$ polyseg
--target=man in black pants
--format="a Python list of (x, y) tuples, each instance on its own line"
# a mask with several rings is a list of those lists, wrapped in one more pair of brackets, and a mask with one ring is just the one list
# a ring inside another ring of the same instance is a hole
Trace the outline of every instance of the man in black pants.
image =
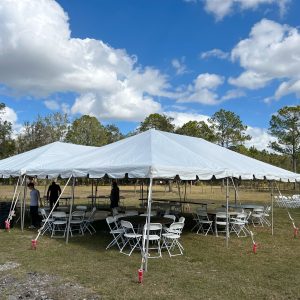
[[(60, 186), (53, 181), (51, 185), (49, 187), (47, 193), (47, 200), (48, 200), (50, 205), (50, 209), (52, 209), (60, 194), (61, 194), (61, 190)], [(57, 203), (54, 210), (59, 206), (59, 203)]]

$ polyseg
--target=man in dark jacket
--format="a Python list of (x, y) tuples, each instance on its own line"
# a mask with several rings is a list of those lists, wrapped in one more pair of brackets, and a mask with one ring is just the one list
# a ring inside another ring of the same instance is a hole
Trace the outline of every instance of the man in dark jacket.
[[(49, 187), (47, 193), (47, 200), (48, 200), (50, 205), (50, 209), (52, 209), (60, 194), (61, 194), (61, 190), (60, 186), (53, 181), (51, 185)], [(59, 205), (59, 201), (55, 207), (55, 210)]]
[(114, 212), (117, 208), (119, 205), (119, 200), (120, 198), (119, 193), (119, 189), (116, 181), (113, 181), (112, 186), (111, 194), (110, 195), (110, 199), (111, 203), (110, 207), (113, 211)]

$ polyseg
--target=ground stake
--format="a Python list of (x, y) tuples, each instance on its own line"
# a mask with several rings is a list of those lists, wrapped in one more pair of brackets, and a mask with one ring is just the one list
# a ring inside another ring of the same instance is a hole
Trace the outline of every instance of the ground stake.
[(257, 250), (257, 244), (255, 243), (253, 243), (253, 248), (252, 249), (254, 254), (256, 254)]
[(33, 239), (31, 242), (31, 248), (32, 250), (36, 250), (37, 244), (37, 240)]
[(294, 228), (294, 238), (296, 238), (298, 234), (299, 230), (299, 228), (295, 227)]
[(10, 229), (10, 223), (7, 219), (5, 222), (5, 227), (6, 231), (8, 231), (9, 233)]
[(138, 269), (138, 282), (141, 283), (143, 282), (143, 269)]

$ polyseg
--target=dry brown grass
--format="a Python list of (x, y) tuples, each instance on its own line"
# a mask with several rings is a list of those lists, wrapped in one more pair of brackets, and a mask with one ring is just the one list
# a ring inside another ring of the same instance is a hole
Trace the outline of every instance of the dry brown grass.
[[(189, 218), (181, 241), (186, 251), (183, 256), (170, 258), (165, 251), (162, 259), (154, 259), (149, 261), (149, 271), (146, 275), (142, 285), (137, 284), (137, 271), (141, 262), (141, 256), (136, 252), (130, 258), (121, 254), (116, 249), (104, 250), (110, 239), (105, 222), (101, 221), (97, 222), (97, 234), (93, 236), (76, 237), (71, 239), (67, 246), (62, 240), (52, 239), (44, 235), (38, 242), (38, 247), (37, 251), (30, 250), (30, 241), (35, 235), (32, 231), (26, 230), (22, 233), (19, 228), (14, 228), (10, 233), (0, 232), (0, 263), (11, 261), (20, 263), (21, 267), (12, 271), (17, 276), (23, 276), (27, 272), (39, 272), (57, 275), (69, 281), (78, 282), (96, 292), (105, 299), (261, 299), (300, 299), (300, 261), (299, 257), (300, 249), (300, 238), (294, 239), (290, 222), (285, 209), (275, 208), (275, 236), (271, 235), (270, 228), (255, 228), (255, 237), (259, 245), (258, 252), (255, 256), (251, 251), (251, 242), (249, 238), (242, 238), (232, 237), (227, 250), (224, 239), (211, 236), (206, 237), (189, 232), (193, 221)], [(191, 194), (188, 188), (188, 199), (206, 199), (217, 200), (217, 205), (224, 204), (225, 198), (219, 187), (200, 187), (192, 187)], [(240, 192), (240, 198), (253, 202), (266, 203), (270, 201), (270, 194), (263, 192)], [(125, 198), (125, 205), (138, 205), (139, 191), (135, 193), (133, 187), (121, 186), (121, 191)], [(164, 192), (164, 186), (154, 186), (153, 198), (178, 198), (178, 195)], [(90, 194), (90, 187), (81, 187), (77, 189), (78, 202), (85, 202), (85, 196)], [(293, 209), (292, 215), (300, 226), (300, 209)], [(99, 187), (98, 194), (109, 194), (109, 187)], [(8, 198), (12, 188), (5, 188), (1, 187), (1, 195), (6, 194)], [(231, 189), (231, 202), (235, 196)]]

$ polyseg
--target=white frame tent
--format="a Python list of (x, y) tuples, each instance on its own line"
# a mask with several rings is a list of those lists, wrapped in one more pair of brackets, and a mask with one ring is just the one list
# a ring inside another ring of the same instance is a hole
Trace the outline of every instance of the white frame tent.
[[(63, 159), (58, 162), (27, 167), (26, 174), (30, 176), (36, 176), (41, 178), (62, 176), (62, 178), (79, 177), (101, 178), (107, 175), (112, 178), (124, 178), (127, 174), (128, 178), (147, 178), (151, 180), (148, 192), (148, 225), (150, 221), (152, 194), (152, 185), (153, 179), (173, 179), (178, 176), (183, 180), (210, 180), (213, 176), (217, 179), (226, 178), (237, 178), (249, 180), (254, 179), (261, 179), (295, 182), (300, 180), (300, 175), (268, 164), (243, 155), (209, 142), (203, 139), (180, 135), (151, 129), (147, 131), (111, 144), (91, 150), (84, 154), (67, 159)], [(228, 191), (226, 195), (228, 214)], [(0, 177), (1, 175), (1, 160), (0, 162)], [(147, 254), (146, 256), (146, 270), (147, 268)]]
[[(21, 228), (23, 231), (26, 200), (26, 176), (30, 176), (28, 173), (28, 169), (37, 168), (42, 168), (46, 164), (57, 164), (62, 160), (66, 160), (76, 156), (80, 156), (98, 148), (96, 147), (79, 145), (68, 143), (58, 142), (54, 142), (35, 149), (0, 160), (0, 178), (19, 177), (15, 190), (11, 208), (13, 210), (17, 203), (23, 186), (21, 210)], [(44, 178), (56, 178), (50, 174), (43, 177)], [(31, 176), (35, 178), (35, 175)]]
[[(183, 180), (210, 180), (213, 176), (217, 179), (232, 177), (249, 180), (254, 179), (263, 179), (290, 182), (300, 181), (300, 174), (294, 173), (257, 160), (235, 152), (205, 140), (151, 129), (147, 131), (111, 144), (86, 151), (80, 155), (71, 155), (67, 158), (63, 157), (57, 161), (28, 166), (24, 174), (31, 176), (36, 176), (41, 178), (50, 177), (54, 178), (59, 176), (66, 178), (71, 176), (78, 177), (102, 178), (106, 175), (112, 178), (124, 178), (125, 174), (130, 178), (153, 178), (172, 179), (178, 176)], [(6, 171), (6, 175), (14, 176), (15, 172)], [(2, 173), (2, 165), (3, 159), (0, 163), (0, 177)]]
[[(5, 159), (0, 160), (0, 178), (18, 177), (25, 175), (31, 176), (28, 174), (28, 170), (32, 169), (41, 168), (48, 164), (56, 164), (61, 161), (69, 159), (73, 157), (80, 156), (88, 153), (98, 148), (99, 147), (86, 146), (60, 142), (55, 142), (36, 148), (32, 150), (21, 153)], [(43, 178), (49, 177), (50, 178), (54, 178), (58, 176), (51, 176), (51, 173), (44, 176)]]

